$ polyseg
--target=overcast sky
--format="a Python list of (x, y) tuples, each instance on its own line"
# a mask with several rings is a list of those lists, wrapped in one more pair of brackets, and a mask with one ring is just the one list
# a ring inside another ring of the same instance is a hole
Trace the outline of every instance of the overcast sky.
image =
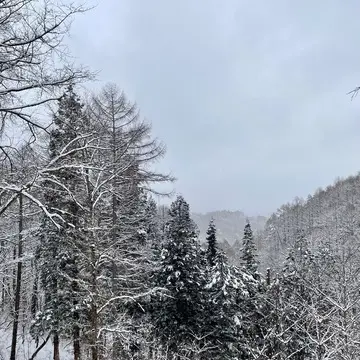
[(360, 0), (305, 0), (301, 1), (277, 0), (248, 1), (236, 0), (101, 0), (95, 9), (77, 18), (72, 27), (71, 50), (79, 62), (101, 71), (98, 77), (103, 82), (116, 82), (139, 106), (144, 117), (153, 123), (153, 133), (165, 142), (168, 150), (166, 157), (158, 167), (172, 172), (178, 179), (174, 189), (186, 197), (193, 211), (230, 210), (241, 210), (250, 215), (262, 214), (267, 215), (296, 196), (306, 196), (320, 187), (332, 183), (336, 177), (357, 173), (360, 168), (360, 96), (352, 101), (347, 93), (360, 83)]

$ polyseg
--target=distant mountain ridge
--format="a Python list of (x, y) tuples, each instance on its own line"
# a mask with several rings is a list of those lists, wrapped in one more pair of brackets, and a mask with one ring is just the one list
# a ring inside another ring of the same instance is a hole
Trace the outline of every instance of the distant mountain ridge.
[(218, 211), (208, 212), (204, 214), (200, 213), (192, 213), (192, 218), (197, 225), (200, 231), (199, 236), (200, 241), (204, 244), (206, 239), (206, 232), (210, 221), (214, 218), (217, 230), (217, 237), (219, 246), (227, 255), (230, 261), (235, 264), (239, 264), (240, 254), (245, 224), (248, 218), (254, 233), (255, 241), (258, 244), (258, 239), (263, 238), (259, 234), (263, 231), (267, 218), (263, 216), (247, 216), (241, 211), (231, 211), (224, 210)]
[(231, 245), (242, 239), (243, 235), (244, 227), (246, 223), (246, 219), (249, 219), (252, 228), (255, 234), (256, 233), (264, 229), (267, 218), (263, 216), (257, 216), (255, 217), (247, 216), (241, 211), (231, 211), (224, 210), (220, 211), (216, 211), (204, 213), (192, 213), (192, 218), (199, 228), (200, 232), (199, 237), (201, 241), (205, 241), (207, 228), (211, 219), (213, 218), (215, 222), (217, 230), (217, 236), (219, 241), (222, 242), (226, 241)]

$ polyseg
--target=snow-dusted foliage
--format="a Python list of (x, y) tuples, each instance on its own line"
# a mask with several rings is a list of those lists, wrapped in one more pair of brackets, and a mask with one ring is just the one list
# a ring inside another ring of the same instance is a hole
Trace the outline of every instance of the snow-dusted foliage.
[(216, 228), (214, 220), (212, 219), (209, 224), (209, 226), (207, 230), (206, 243), (207, 241), (207, 260), (210, 266), (214, 266), (215, 264), (215, 260), (218, 253), (218, 246), (216, 236)]
[(199, 333), (201, 314), (203, 310), (203, 305), (202, 292), (205, 280), (204, 275), (204, 270), (201, 266), (201, 258), (200, 245), (197, 240), (196, 227), (190, 217), (189, 206), (180, 195), (171, 205), (169, 212), (169, 219), (166, 225), (165, 236), (165, 240), (159, 261), (158, 269), (153, 275), (155, 285), (166, 290), (153, 299), (152, 311), (152, 315), (157, 335), (167, 341), (171, 340), (171, 345), (175, 350), (180, 343)]
[[(160, 236), (155, 205), (150, 201), (148, 185), (152, 182), (172, 180), (171, 178), (151, 171), (148, 165), (163, 153), (163, 147), (149, 137), (150, 127), (140, 119), (136, 109), (115, 86), (107, 86), (102, 94), (102, 109), (107, 116), (112, 110), (111, 122), (101, 113), (96, 112), (100, 106), (100, 102), (94, 102), (84, 107), (71, 85), (59, 101), (59, 106), (54, 116), (46, 151), (36, 149), (39, 155), (38, 171), (28, 173), (23, 189), (19, 186), (25, 200), (35, 209), (38, 228), (31, 232), (36, 245), (32, 245), (33, 277), (30, 287), (32, 294), (29, 300), (33, 319), (30, 331), (41, 350), (42, 339), (52, 343), (54, 359), (59, 359), (61, 344), (71, 342), (75, 359), (80, 359), (89, 351), (93, 359), (110, 354), (116, 358), (118, 352), (126, 352), (137, 343), (132, 333), (137, 326), (134, 315), (142, 309), (137, 302), (151, 293), (147, 279), (152, 261), (152, 250)], [(15, 187), (7, 185), (4, 180), (2, 189), (10, 194), (3, 210), (10, 213), (18, 195), (14, 196)], [(27, 239), (25, 230), (21, 230), (22, 243)], [(105, 343), (111, 343), (111, 351), (104, 347)], [(5, 256), (9, 258), (14, 256), (10, 250)], [(6, 294), (4, 286), (2, 304)]]
[(249, 273), (253, 274), (254, 276), (258, 276), (258, 264), (256, 259), (257, 255), (257, 251), (256, 246), (254, 240), (253, 234), (250, 223), (248, 221), (244, 229), (243, 244), (241, 256), (241, 261), (243, 265)]
[(208, 339), (211, 339), (214, 348), (212, 350), (212, 358), (225, 359), (231, 359), (235, 356), (244, 355), (243, 351), (245, 339), (243, 335), (243, 331), (245, 322), (245, 311), (246, 305), (250, 298), (251, 287), (254, 287), (256, 282), (254, 278), (240, 269), (228, 264), (225, 254), (220, 250), (218, 250), (213, 266), (210, 266), (207, 273), (206, 296), (208, 299), (206, 307), (205, 328), (207, 333)]

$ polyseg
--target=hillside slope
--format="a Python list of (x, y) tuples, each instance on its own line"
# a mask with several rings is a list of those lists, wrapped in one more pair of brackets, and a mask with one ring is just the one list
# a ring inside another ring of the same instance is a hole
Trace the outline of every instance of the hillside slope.
[(326, 189), (318, 189), (313, 195), (309, 195), (306, 200), (297, 198), (292, 202), (281, 206), (267, 221), (263, 232), (259, 233), (259, 242), (262, 244), (260, 256), (264, 267), (278, 268), (284, 260), (289, 247), (293, 244), (299, 230), (304, 231), (309, 243), (313, 247), (323, 244), (329, 244), (332, 246), (341, 246), (341, 242), (350, 236), (360, 238), (360, 174), (343, 179), (337, 180), (333, 185), (329, 185)]
[[(258, 257), (262, 271), (269, 267), (275, 270), (281, 268), (290, 248), (293, 244), (299, 231), (303, 230), (312, 248), (326, 243), (338, 246), (343, 239), (350, 234), (360, 239), (360, 174), (343, 179), (339, 179), (324, 189), (320, 188), (313, 194), (304, 199), (297, 197), (291, 202), (283, 205), (267, 219), (261, 216), (251, 217), (249, 219), (253, 229), (258, 250)], [(227, 254), (232, 262), (237, 262), (242, 244), (243, 229), (246, 221), (245, 213), (238, 211), (217, 211), (204, 214), (196, 213), (191, 214), (200, 229), (200, 240), (205, 241), (207, 227), (212, 217), (215, 221), (218, 233), (218, 239), (221, 247)]]

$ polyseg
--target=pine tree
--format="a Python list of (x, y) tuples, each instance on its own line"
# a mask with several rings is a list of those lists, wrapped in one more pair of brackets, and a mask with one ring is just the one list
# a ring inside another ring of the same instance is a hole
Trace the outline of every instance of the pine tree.
[(248, 221), (245, 226), (244, 231), (243, 242), (243, 246), (241, 258), (243, 264), (248, 272), (254, 276), (258, 277), (258, 264), (256, 258), (256, 246), (254, 240), (253, 234), (250, 223)]
[(208, 230), (207, 231), (207, 235), (206, 239), (208, 247), (207, 248), (207, 259), (208, 263), (211, 267), (215, 265), (215, 260), (218, 252), (216, 234), (216, 227), (213, 219), (212, 219), (209, 224)]
[(207, 354), (209, 358), (216, 359), (232, 359), (235, 354), (232, 348), (232, 344), (238, 341), (237, 334), (237, 327), (236, 320), (237, 310), (236, 303), (238, 299), (239, 291), (246, 289), (241, 277), (238, 277), (234, 267), (228, 264), (228, 261), (224, 252), (218, 249), (214, 260), (213, 265), (209, 265), (209, 270), (207, 274), (206, 295), (206, 303), (204, 321), (202, 332), (211, 345), (211, 349)]
[(51, 331), (54, 335), (54, 359), (59, 359), (59, 346), (60, 336), (72, 336), (74, 345), (74, 359), (80, 359), (80, 316), (81, 298), (79, 284), (79, 249), (81, 248), (79, 232), (81, 214), (82, 210), (76, 198), (79, 194), (79, 164), (80, 160), (77, 148), (80, 144), (76, 141), (84, 120), (82, 105), (71, 85), (59, 101), (59, 108), (54, 117), (54, 127), (50, 134), (49, 148), (50, 152), (50, 162), (52, 166), (48, 171), (48, 175), (43, 183), (44, 198), (47, 208), (64, 220), (60, 229), (56, 228), (52, 222), (47, 216), (43, 217), (42, 224), (39, 232), (40, 244), (38, 253), (42, 287), (45, 293), (45, 300), (44, 307), (37, 320), (34, 329)]
[(197, 238), (197, 234), (196, 227), (190, 216), (189, 206), (182, 196), (178, 196), (176, 200), (171, 204), (169, 212), (169, 219), (166, 226), (166, 241), (163, 248), (161, 258), (158, 269), (154, 275), (155, 279), (155, 284), (166, 289), (167, 293), (154, 299), (152, 314), (157, 336), (161, 338), (163, 342), (169, 344), (173, 352), (176, 352), (181, 343), (195, 339), (191, 335), (199, 333), (201, 318), (202, 320), (202, 306), (203, 302), (202, 298), (204, 282), (204, 275), (201, 266), (200, 247)]
[(163, 235), (161, 227), (161, 223), (158, 212), (158, 208), (156, 203), (153, 198), (150, 197), (148, 200), (146, 210), (146, 220), (147, 218), (146, 227), (146, 233), (147, 243), (151, 249), (151, 253), (150, 257), (155, 261), (160, 259), (161, 250), (163, 243)]

